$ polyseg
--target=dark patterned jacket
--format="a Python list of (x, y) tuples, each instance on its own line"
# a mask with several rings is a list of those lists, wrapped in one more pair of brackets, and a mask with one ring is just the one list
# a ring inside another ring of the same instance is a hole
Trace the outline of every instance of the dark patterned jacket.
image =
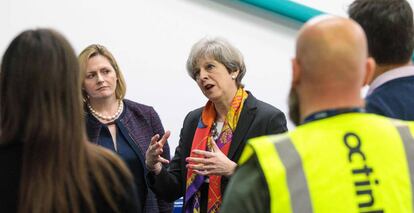
[[(167, 167), (163, 167), (159, 175), (150, 172), (147, 177), (151, 188), (157, 195), (168, 201), (173, 201), (183, 196), (185, 206), (186, 175), (187, 177), (186, 158), (190, 155), (193, 138), (204, 107), (189, 112), (184, 121), (181, 131), (179, 144), (175, 151), (175, 155)], [(257, 99), (249, 92), (249, 96), (245, 101), (233, 137), (227, 157), (234, 162), (238, 161), (248, 139), (264, 135), (268, 135), (282, 133), (287, 131), (286, 120), (285, 115), (278, 109), (268, 104)], [(229, 181), (230, 177), (223, 176), (221, 182), (221, 192), (223, 196)], [(207, 197), (201, 197), (203, 203), (203, 199), (207, 199)], [(181, 210), (184, 212), (185, 208)]]
[[(138, 155), (144, 169), (144, 178), (146, 178), (148, 172), (145, 166), (145, 153), (151, 141), (151, 137), (157, 134), (164, 135), (164, 129), (157, 113), (152, 107), (141, 104), (125, 99), (124, 100), (124, 114), (120, 119), (120, 121), (124, 126), (129, 136), (132, 140), (134, 150)], [(172, 212), (172, 204), (156, 197), (154, 193), (148, 188), (144, 191), (148, 191), (144, 207), (144, 211), (148, 213), (168, 212)], [(100, 131), (102, 127), (102, 123), (97, 120), (89, 111), (85, 109), (86, 115), (86, 127), (89, 140), (93, 143), (97, 143)], [(170, 159), (170, 152), (168, 144), (167, 142), (164, 147), (164, 151), (162, 155), (165, 159)], [(143, 196), (142, 194), (137, 196)]]

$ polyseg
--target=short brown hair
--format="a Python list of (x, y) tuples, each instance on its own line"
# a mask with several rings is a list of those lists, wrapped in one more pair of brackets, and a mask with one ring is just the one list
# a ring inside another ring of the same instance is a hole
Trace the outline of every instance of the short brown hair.
[(409, 3), (405, 0), (355, 0), (350, 6), (348, 10), (349, 16), (361, 25), (366, 34), (368, 42), (369, 53), (376, 61), (379, 65), (396, 64), (400, 64), (408, 62), (412, 55), (414, 47), (414, 31), (413, 12)]

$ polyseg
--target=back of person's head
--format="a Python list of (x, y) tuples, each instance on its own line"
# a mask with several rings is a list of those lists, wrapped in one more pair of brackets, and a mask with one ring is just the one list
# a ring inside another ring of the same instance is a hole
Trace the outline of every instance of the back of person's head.
[(367, 35), (369, 51), (370, 55), (375, 59), (378, 64), (382, 65), (403, 64), (409, 61), (413, 52), (414, 46), (414, 34), (413, 13), (409, 3), (405, 0), (355, 0), (350, 6), (348, 12), (350, 17), (359, 23), (362, 27)]
[(292, 85), (289, 96), (289, 115), (292, 121), (297, 125), (308, 115), (322, 110), (362, 106), (363, 102), (360, 91), (362, 87), (369, 82), (375, 69), (375, 63), (372, 58), (368, 58), (368, 54), (366, 38), (363, 30), (355, 21), (345, 18), (323, 15), (314, 18), (308, 21), (301, 29), (298, 36), (296, 44), (296, 56), (292, 61), (293, 74), (292, 79)]
[[(37, 140), (39, 144), (44, 141), (62, 141), (66, 138), (72, 137), (78, 141), (82, 140), (84, 125), (79, 123), (82, 115), (79, 105), (79, 91), (76, 87), (79, 82), (79, 74), (77, 60), (69, 43), (59, 34), (50, 30), (42, 29), (38, 30), (29, 30), (22, 33), (13, 40), (4, 54), (1, 69), (1, 112), (2, 144), (10, 141), (33, 142)], [(60, 146), (57, 142), (49, 146)], [(44, 155), (39, 155), (40, 162)], [(40, 148), (39, 152), (46, 151)]]
[(357, 84), (362, 85), (363, 70), (365, 70), (366, 60), (368, 54), (366, 40), (364, 33), (360, 26), (350, 19), (330, 16), (319, 16), (306, 23), (299, 33), (296, 45), (296, 60), (301, 67), (303, 79), (310, 84), (316, 86), (318, 85), (329, 84), (340, 86), (349, 86), (349, 84)]
[[(13, 40), (7, 49), (2, 59), (0, 75), (0, 143), (23, 143), (23, 149), (18, 211), (22, 213), (31, 212), (35, 213), (48, 212), (81, 212), (81, 206), (89, 212), (95, 212), (92, 190), (97, 187), (106, 195), (105, 199), (116, 211), (117, 207), (109, 193), (109, 189), (104, 180), (108, 180), (118, 186), (122, 185), (109, 164), (120, 165), (120, 171), (126, 168), (119, 160), (106, 152), (94, 147), (86, 141), (80, 87), (81, 83), (78, 62), (73, 49), (64, 37), (55, 31), (47, 29), (25, 30)], [(95, 186), (90, 181), (94, 179), (98, 180)]]
[[(79, 56), (78, 57), (82, 79), (84, 79), (86, 75), (87, 69), (88, 60), (93, 57), (98, 55), (103, 56), (106, 58), (111, 65), (115, 71), (117, 76), (117, 86), (115, 91), (116, 97), (116, 98), (120, 100), (124, 98), (126, 93), (126, 83), (124, 79), (122, 71), (121, 71), (115, 58), (111, 52), (104, 46), (99, 44), (92, 44), (88, 46), (79, 54)], [(82, 93), (84, 100), (87, 100), (88, 98), (86, 91), (82, 91)]]

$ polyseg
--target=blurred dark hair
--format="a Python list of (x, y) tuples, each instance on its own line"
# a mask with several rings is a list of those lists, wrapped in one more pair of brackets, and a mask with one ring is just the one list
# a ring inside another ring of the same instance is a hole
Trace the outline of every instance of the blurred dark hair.
[(348, 10), (349, 16), (361, 25), (367, 35), (369, 51), (370, 55), (374, 58), (379, 65), (396, 64), (400, 64), (408, 62), (412, 55), (414, 47), (414, 36), (413, 13), (409, 3), (405, 0), (355, 0), (350, 6)]

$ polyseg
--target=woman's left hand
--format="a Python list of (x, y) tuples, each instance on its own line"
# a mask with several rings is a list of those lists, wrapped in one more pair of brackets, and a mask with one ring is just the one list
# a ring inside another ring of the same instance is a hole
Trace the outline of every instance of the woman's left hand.
[(221, 151), (213, 139), (211, 139), (212, 150), (211, 152), (197, 149), (192, 151), (192, 153), (202, 157), (187, 157), (186, 160), (188, 163), (185, 167), (193, 169), (194, 172), (199, 175), (206, 175), (231, 176), (234, 172), (237, 166), (237, 164), (231, 160), (225, 155)]

